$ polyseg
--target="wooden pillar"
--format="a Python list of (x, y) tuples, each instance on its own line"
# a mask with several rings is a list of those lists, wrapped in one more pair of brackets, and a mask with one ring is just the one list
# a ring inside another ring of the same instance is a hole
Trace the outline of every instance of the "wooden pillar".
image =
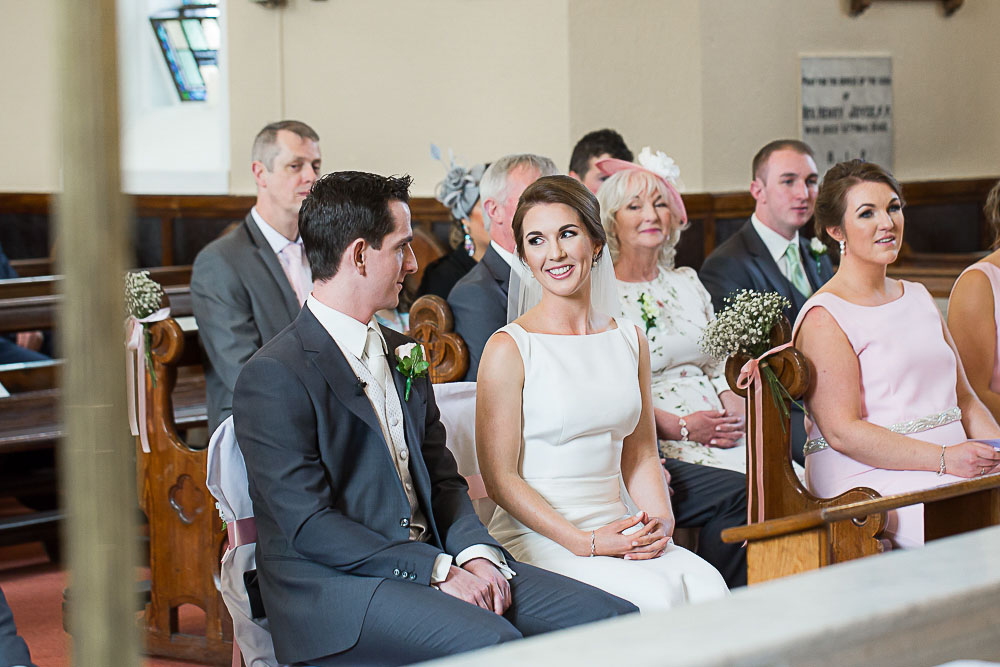
[(63, 178), (64, 194), (56, 201), (59, 240), (57, 256), (65, 293), (58, 329), (66, 365), (63, 375), (63, 412), (67, 433), (60, 456), (64, 505), (68, 515), (63, 539), (70, 569), (69, 629), (72, 636), (74, 664), (98, 667), (138, 665), (137, 648), (135, 580), (137, 507), (133, 445), (128, 430), (125, 404), (123, 272), (126, 265), (128, 236), (124, 196), (120, 193), (116, 17), (115, 0), (64, 0), (60, 3)]

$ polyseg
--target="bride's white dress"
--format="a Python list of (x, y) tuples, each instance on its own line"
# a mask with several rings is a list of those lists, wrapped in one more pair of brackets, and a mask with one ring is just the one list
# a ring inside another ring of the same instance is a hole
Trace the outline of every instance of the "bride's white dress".
[[(519, 474), (559, 513), (584, 532), (596, 529), (636, 511), (621, 482), (621, 458), (623, 439), (634, 431), (641, 413), (641, 397), (638, 379), (639, 342), (635, 325), (622, 319), (616, 328), (602, 333), (576, 336), (530, 333), (513, 323), (501, 329), (515, 340), (523, 360), (525, 377), (522, 399), (523, 434)], [(719, 571), (694, 554), (670, 542), (662, 557), (635, 561), (612, 557), (579, 557), (557, 543), (529, 529), (499, 506), (489, 525), (489, 532), (517, 559), (585, 582), (633, 602), (643, 611), (669, 608), (688, 602), (696, 602), (723, 597), (728, 589)]]

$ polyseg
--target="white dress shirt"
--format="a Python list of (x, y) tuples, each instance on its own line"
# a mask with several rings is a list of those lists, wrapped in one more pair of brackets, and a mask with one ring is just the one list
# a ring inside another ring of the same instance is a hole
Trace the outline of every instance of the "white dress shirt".
[(789, 245), (794, 245), (797, 251), (799, 247), (799, 235), (797, 230), (791, 240), (787, 239), (761, 222), (755, 213), (751, 215), (751, 223), (758, 235), (764, 243), (783, 276), (791, 280), (790, 271), (787, 258), (785, 254)]
[[(263, 219), (254, 206), (251, 210), (251, 216), (275, 254), (280, 260), (282, 251), (290, 244), (303, 245), (300, 235), (292, 242)], [(311, 270), (303, 248), (301, 264), (298, 266), (300, 285), (312, 286), (312, 277)], [(291, 277), (286, 274), (293, 289), (298, 295), (298, 290)], [(282, 266), (284, 271), (286, 266), (283, 261)]]
[[(372, 404), (380, 424), (383, 437), (395, 463), (400, 480), (411, 506), (411, 526), (410, 539), (425, 541), (429, 538), (426, 519), (419, 507), (410, 477), (408, 466), (409, 457), (402, 424), (388, 419), (385, 404), (389, 401), (400, 401), (394, 385), (390, 379), (385, 389), (385, 394), (370, 381), (363, 390)], [(382, 339), (383, 349), (388, 350), (386, 360), (391, 365), (389, 354), (394, 359), (394, 351), (389, 350), (374, 318), (365, 324), (320, 302), (311, 294), (305, 303), (343, 353), (355, 372), (368, 372), (363, 357), (370, 327), (374, 329)], [(509, 579), (515, 574), (507, 566), (502, 552), (491, 545), (480, 544), (467, 547), (454, 558), (454, 562), (459, 566), (475, 558), (487, 558)], [(445, 580), (453, 560), (451, 555), (443, 553), (436, 557), (430, 582), (435, 585)], [(391, 370), (387, 370), (387, 377), (391, 377)]]

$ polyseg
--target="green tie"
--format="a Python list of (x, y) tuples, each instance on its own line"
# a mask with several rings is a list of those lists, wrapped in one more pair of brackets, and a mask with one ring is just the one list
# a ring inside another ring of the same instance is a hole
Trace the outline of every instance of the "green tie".
[(802, 294), (807, 297), (812, 295), (813, 291), (805, 274), (801, 261), (801, 258), (797, 242), (792, 241), (788, 246), (784, 255), (787, 263), (788, 278), (794, 287)]

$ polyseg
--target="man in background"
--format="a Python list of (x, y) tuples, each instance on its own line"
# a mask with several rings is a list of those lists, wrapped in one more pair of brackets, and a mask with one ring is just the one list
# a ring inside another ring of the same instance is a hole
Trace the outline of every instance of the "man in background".
[(619, 133), (611, 129), (603, 129), (588, 133), (578, 141), (573, 150), (571, 156), (568, 175), (582, 182), (592, 193), (596, 193), (600, 186), (608, 177), (600, 172), (595, 166), (596, 162), (608, 158), (613, 158), (634, 162), (634, 156)]
[[(770, 142), (758, 151), (752, 162), (752, 181), (749, 189), (756, 202), (754, 213), (738, 232), (721, 244), (707, 257), (698, 275), (712, 297), (713, 305), (717, 312), (725, 306), (724, 299), (740, 289), (780, 293), (792, 305), (784, 312), (793, 324), (808, 297), (833, 276), (833, 269), (828, 254), (813, 252), (809, 240), (799, 234), (799, 230), (812, 218), (818, 189), (819, 176), (812, 149), (803, 142), (789, 138)], [(803, 447), (805, 442), (804, 413), (793, 404), (791, 418), (793, 459), (804, 465)]]
[(507, 303), (511, 271), (518, 261), (515, 257), (515, 242), (511, 226), (520, 196), (528, 186), (539, 178), (556, 174), (557, 169), (552, 159), (532, 154), (506, 155), (492, 163), (481, 178), (480, 187), (484, 224), (491, 238), (488, 250), (476, 266), (456, 283), (447, 300), (454, 316), (455, 330), (465, 342), (469, 351), (470, 362), (465, 381), (476, 381), (479, 362), (486, 343), (490, 336), (507, 323)]
[(212, 431), (231, 414), (233, 389), (242, 366), (262, 345), (293, 321), (311, 290), (312, 276), (298, 231), (299, 207), (320, 174), (321, 158), (318, 134), (304, 122), (288, 120), (269, 124), (260, 131), (254, 140), (251, 166), (257, 189), (256, 203), (242, 224), (202, 249), (194, 262), (191, 285), (192, 305), (206, 359), (205, 365), (209, 426)]

